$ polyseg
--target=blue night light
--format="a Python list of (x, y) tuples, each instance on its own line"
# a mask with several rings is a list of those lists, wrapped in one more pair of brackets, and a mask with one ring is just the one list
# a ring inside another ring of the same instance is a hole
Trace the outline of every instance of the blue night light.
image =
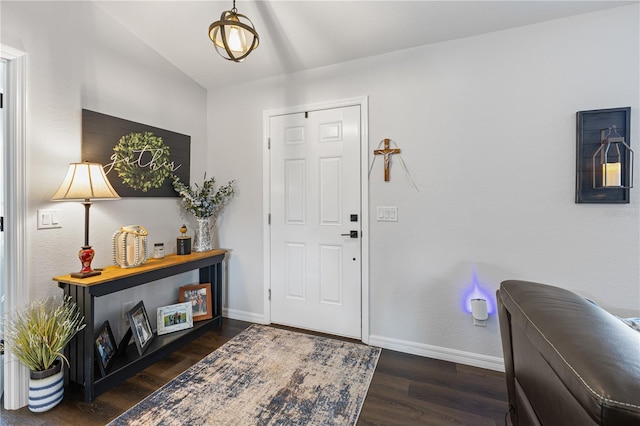
[(478, 281), (477, 275), (475, 271), (473, 273), (473, 281), (471, 287), (464, 293), (462, 301), (462, 306), (465, 311), (470, 314), (472, 313), (471, 304), (471, 299), (485, 299), (487, 302), (487, 310), (490, 315), (494, 313), (496, 309), (493, 295), (490, 291), (486, 290), (486, 286), (485, 286)]

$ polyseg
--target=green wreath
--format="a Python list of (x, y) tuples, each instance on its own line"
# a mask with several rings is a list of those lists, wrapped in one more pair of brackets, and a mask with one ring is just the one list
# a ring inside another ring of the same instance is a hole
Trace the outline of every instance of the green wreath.
[(163, 143), (162, 137), (156, 136), (150, 132), (132, 133), (120, 138), (119, 142), (113, 149), (116, 157), (114, 167), (123, 184), (140, 191), (145, 192), (152, 189), (161, 187), (165, 180), (174, 174), (170, 166), (170, 148)]

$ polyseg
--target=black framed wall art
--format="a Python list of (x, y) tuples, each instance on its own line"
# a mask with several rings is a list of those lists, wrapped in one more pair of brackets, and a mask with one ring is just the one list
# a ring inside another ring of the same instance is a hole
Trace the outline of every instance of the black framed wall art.
[[(599, 162), (601, 156), (597, 153), (602, 152), (603, 144), (612, 135), (616, 135), (615, 140), (625, 141), (624, 144), (630, 144), (630, 107), (615, 108), (581, 111), (576, 113), (576, 144), (576, 203), (629, 203), (630, 189), (632, 185), (632, 163), (630, 153), (623, 150), (618, 161), (627, 166), (618, 171), (619, 175), (613, 185), (603, 184), (603, 175), (602, 166)], [(618, 147), (616, 152), (621, 153)], [(614, 152), (613, 148), (609, 151)]]
[(82, 109), (82, 160), (102, 164), (109, 181), (121, 197), (177, 197), (172, 184), (174, 175), (188, 186), (190, 173), (190, 136), (84, 109)]

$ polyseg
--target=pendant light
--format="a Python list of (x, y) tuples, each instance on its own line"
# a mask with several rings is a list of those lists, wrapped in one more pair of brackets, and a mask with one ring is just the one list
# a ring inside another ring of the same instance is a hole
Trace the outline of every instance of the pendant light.
[(250, 19), (243, 15), (238, 13), (233, 0), (233, 8), (229, 11), (224, 11), (221, 16), (219, 21), (213, 22), (209, 28), (209, 37), (214, 44), (216, 51), (224, 58), (236, 62), (241, 62), (259, 45), (259, 37)]

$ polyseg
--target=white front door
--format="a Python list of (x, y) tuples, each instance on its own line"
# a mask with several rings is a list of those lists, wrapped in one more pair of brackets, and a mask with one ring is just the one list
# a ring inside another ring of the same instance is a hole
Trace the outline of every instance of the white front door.
[(275, 323), (361, 339), (361, 219), (361, 141), (360, 106), (351, 106), (270, 117), (271, 177), (271, 237), (270, 241), (271, 263), (271, 321)]

